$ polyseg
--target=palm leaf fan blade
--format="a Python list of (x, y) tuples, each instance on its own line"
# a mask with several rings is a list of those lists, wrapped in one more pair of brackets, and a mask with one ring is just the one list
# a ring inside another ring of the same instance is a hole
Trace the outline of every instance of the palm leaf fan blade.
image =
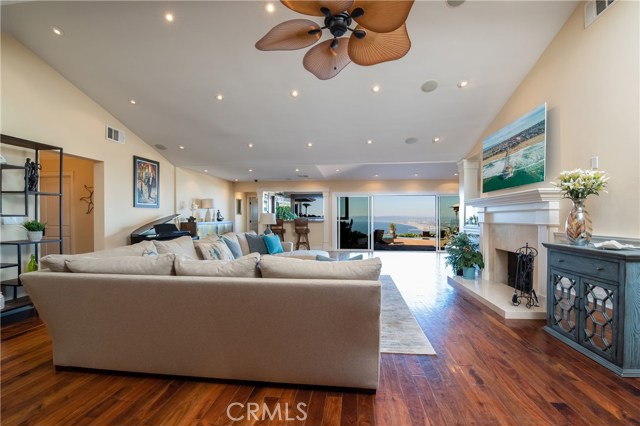
[[(411, 42), (405, 24), (392, 32), (384, 33), (377, 33), (369, 30), (364, 38), (359, 39), (352, 35), (348, 46), (348, 52), (349, 56), (353, 62), (359, 65), (366, 66), (374, 65), (380, 63), (399, 59), (407, 54), (411, 46)], [(365, 30), (360, 25), (355, 30)]]
[(355, 8), (362, 8), (364, 14), (353, 19), (359, 24), (366, 29), (379, 33), (387, 33), (396, 30), (405, 23), (415, 0), (384, 1), (368, 0), (356, 0), (349, 11), (351, 14)]
[(293, 11), (307, 15), (314, 16), (325, 16), (321, 10), (322, 8), (326, 8), (330, 10), (332, 15), (336, 15), (347, 10), (352, 7), (354, 0), (338, 1), (320, 1), (298, 0), (281, 0), (281, 3)]
[(295, 19), (280, 23), (274, 27), (263, 37), (255, 44), (256, 48), (263, 51), (284, 50), (295, 50), (307, 47), (317, 42), (322, 37), (320, 33), (310, 35), (308, 31), (320, 29), (319, 25), (312, 21), (304, 19)]
[(335, 40), (327, 40), (310, 49), (305, 55), (303, 61), (303, 65), (305, 69), (313, 74), (320, 80), (326, 80), (334, 77), (346, 66), (351, 62), (348, 52), (349, 38), (340, 38), (338, 46), (335, 49), (331, 48), (331, 43)]

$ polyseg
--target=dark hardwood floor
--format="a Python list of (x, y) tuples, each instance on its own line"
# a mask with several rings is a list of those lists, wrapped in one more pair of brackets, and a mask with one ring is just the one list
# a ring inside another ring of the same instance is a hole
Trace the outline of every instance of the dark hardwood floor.
[[(543, 321), (504, 320), (474, 301), (463, 296), (446, 283), (446, 271), (439, 256), (433, 253), (378, 253), (383, 259), (383, 273), (391, 275), (437, 352), (437, 356), (413, 356), (381, 354), (381, 385), (376, 394), (336, 389), (249, 383), (85, 371), (56, 371), (52, 365), (51, 345), (46, 328), (37, 317), (2, 326), (1, 361), (1, 425), (276, 425), (320, 426), (339, 425), (629, 425), (640, 424), (640, 379), (620, 378), (542, 331)], [(247, 420), (246, 407), (257, 403), (259, 419), (265, 407), (273, 414), (280, 407), (281, 419)], [(305, 404), (306, 419), (296, 410), (297, 404)], [(284, 408), (290, 407), (288, 422)]]

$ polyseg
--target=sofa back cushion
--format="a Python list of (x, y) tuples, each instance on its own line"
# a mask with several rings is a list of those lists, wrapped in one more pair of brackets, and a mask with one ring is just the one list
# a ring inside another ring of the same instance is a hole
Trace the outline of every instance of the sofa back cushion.
[(192, 260), (185, 257), (176, 257), (175, 264), (176, 275), (181, 276), (198, 276), (221, 277), (239, 277), (254, 278), (261, 277), (257, 265), (261, 255), (253, 253), (233, 260)]
[(65, 260), (85, 258), (96, 258), (121, 257), (128, 256), (145, 256), (158, 254), (156, 247), (152, 241), (143, 241), (132, 245), (119, 247), (95, 252), (73, 255), (62, 254), (48, 255), (41, 258), (39, 262), (41, 270), (50, 270), (54, 272), (71, 272), (65, 265)]
[(66, 260), (66, 267), (71, 271), (75, 273), (114, 274), (147, 275), (173, 275), (175, 254), (166, 253), (155, 256), (131, 256), (100, 258), (93, 258), (87, 257), (71, 259)]
[(304, 260), (287, 257), (275, 256), (265, 256), (261, 258), (259, 265), (262, 277), (267, 278), (319, 279), (362, 280), (378, 280), (380, 275), (381, 267), (381, 262), (379, 258), (360, 260), (345, 262), (323, 262)]
[(154, 241), (158, 254), (162, 254), (171, 253), (177, 255), (184, 255), (189, 257), (193, 259), (198, 259), (198, 258), (192, 238), (189, 236), (184, 236), (179, 238), (171, 240), (161, 241)]

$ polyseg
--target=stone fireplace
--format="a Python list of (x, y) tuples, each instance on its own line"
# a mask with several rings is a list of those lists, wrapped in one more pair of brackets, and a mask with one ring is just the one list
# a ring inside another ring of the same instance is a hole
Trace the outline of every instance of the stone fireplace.
[[(542, 244), (554, 241), (554, 233), (558, 231), (560, 222), (559, 213), (561, 194), (556, 188), (541, 188), (466, 200), (466, 204), (478, 208), (479, 238), (480, 249), (484, 256), (485, 266), (480, 279), (476, 280), (475, 287), (485, 285), (497, 291), (483, 289), (471, 289), (476, 297), (506, 318), (537, 318), (541, 316), (530, 315), (524, 306), (517, 306), (513, 312), (509, 311), (510, 299), (505, 304), (504, 298), (509, 299), (514, 290), (507, 286), (509, 265), (507, 252), (514, 252), (527, 243), (538, 251), (533, 274), (533, 288), (536, 292), (543, 310), (545, 305), (547, 260), (546, 251)], [(517, 312), (523, 309), (522, 314)], [(494, 301), (489, 299), (498, 298)]]

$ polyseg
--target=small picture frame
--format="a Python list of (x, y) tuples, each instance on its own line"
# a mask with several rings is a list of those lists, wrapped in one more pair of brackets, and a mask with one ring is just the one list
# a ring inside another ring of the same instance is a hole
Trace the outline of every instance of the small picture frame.
[(133, 178), (134, 200), (134, 207), (147, 208), (159, 208), (160, 186), (160, 166), (159, 162), (136, 156), (134, 156), (134, 174)]

